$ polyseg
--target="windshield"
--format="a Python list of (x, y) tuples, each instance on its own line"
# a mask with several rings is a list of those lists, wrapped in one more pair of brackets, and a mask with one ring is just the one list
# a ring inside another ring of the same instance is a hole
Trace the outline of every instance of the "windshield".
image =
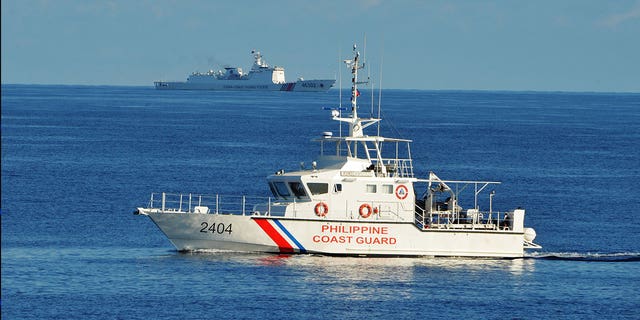
[(289, 185), (294, 194), (297, 198), (306, 197), (307, 195), (302, 183), (298, 182), (289, 182)]
[(279, 196), (284, 198), (285, 197), (290, 196), (290, 193), (285, 183), (283, 182), (274, 182), (273, 184), (275, 188), (275, 190)]

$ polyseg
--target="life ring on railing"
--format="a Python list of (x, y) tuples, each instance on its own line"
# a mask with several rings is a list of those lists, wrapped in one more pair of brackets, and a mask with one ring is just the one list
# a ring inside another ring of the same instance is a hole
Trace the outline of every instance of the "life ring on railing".
[(327, 215), (329, 209), (327, 204), (323, 202), (318, 202), (320, 203), (317, 203), (314, 210), (316, 215), (320, 217), (323, 217)]
[(359, 213), (362, 218), (367, 218), (372, 214), (373, 210), (371, 206), (370, 205), (365, 203), (366, 204), (362, 204), (359, 209)]

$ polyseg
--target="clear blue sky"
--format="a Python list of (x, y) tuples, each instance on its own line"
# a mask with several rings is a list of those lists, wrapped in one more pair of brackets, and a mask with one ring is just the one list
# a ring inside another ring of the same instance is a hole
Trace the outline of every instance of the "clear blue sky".
[(352, 45), (356, 41), (363, 55), (365, 34), (367, 42), (366, 54), (376, 86), (381, 76), (383, 88), (427, 89), (640, 92), (640, 0), (440, 1), (329, 0), (299, 1), (226, 1), (114, 0), (102, 1), (44, 0), (1, 0), (1, 83), (109, 85), (152, 85), (153, 80), (185, 80), (189, 73), (233, 65), (248, 69), (252, 64), (251, 49), (260, 49), (268, 63), (285, 67), (287, 80), (322, 78), (335, 78), (338, 73), (338, 57), (349, 58)]

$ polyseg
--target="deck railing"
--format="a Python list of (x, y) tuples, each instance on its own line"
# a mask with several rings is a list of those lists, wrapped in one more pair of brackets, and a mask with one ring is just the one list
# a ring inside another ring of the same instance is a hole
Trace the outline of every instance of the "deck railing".
[(498, 230), (507, 230), (512, 227), (512, 220), (506, 212), (491, 211), (487, 212), (476, 210), (470, 210), (459, 212), (433, 210), (429, 212), (417, 204), (415, 207), (415, 219), (414, 223), (423, 230), (432, 228), (439, 229), (456, 229), (463, 228), (467, 229)]
[[(383, 165), (385, 166), (386, 176), (402, 178), (410, 178), (414, 177), (413, 168), (411, 159), (384, 158), (382, 161)], [(372, 159), (373, 164), (375, 169), (379, 162), (377, 159)], [(376, 170), (376, 174), (381, 177), (380, 170)]]
[(271, 208), (272, 197), (253, 197), (215, 194), (211, 195), (200, 194), (166, 193), (152, 193), (149, 204), (149, 208), (154, 208), (159, 209), (163, 212), (211, 213), (220, 213), (246, 215), (253, 214), (253, 208), (257, 205), (261, 205), (268, 204), (268, 208)]

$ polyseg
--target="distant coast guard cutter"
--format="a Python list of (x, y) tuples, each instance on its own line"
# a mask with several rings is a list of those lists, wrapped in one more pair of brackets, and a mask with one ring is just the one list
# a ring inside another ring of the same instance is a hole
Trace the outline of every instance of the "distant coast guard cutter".
[(253, 50), (254, 63), (250, 71), (246, 74), (240, 67), (227, 67), (223, 70), (215, 71), (211, 70), (205, 73), (195, 72), (188, 77), (186, 82), (174, 81), (154, 81), (155, 88), (161, 90), (206, 90), (245, 91), (249, 90), (260, 91), (328, 91), (334, 84), (336, 80), (304, 80), (301, 78), (294, 82), (286, 82), (285, 77), (284, 68), (276, 66), (271, 67), (264, 60), (260, 52)]

